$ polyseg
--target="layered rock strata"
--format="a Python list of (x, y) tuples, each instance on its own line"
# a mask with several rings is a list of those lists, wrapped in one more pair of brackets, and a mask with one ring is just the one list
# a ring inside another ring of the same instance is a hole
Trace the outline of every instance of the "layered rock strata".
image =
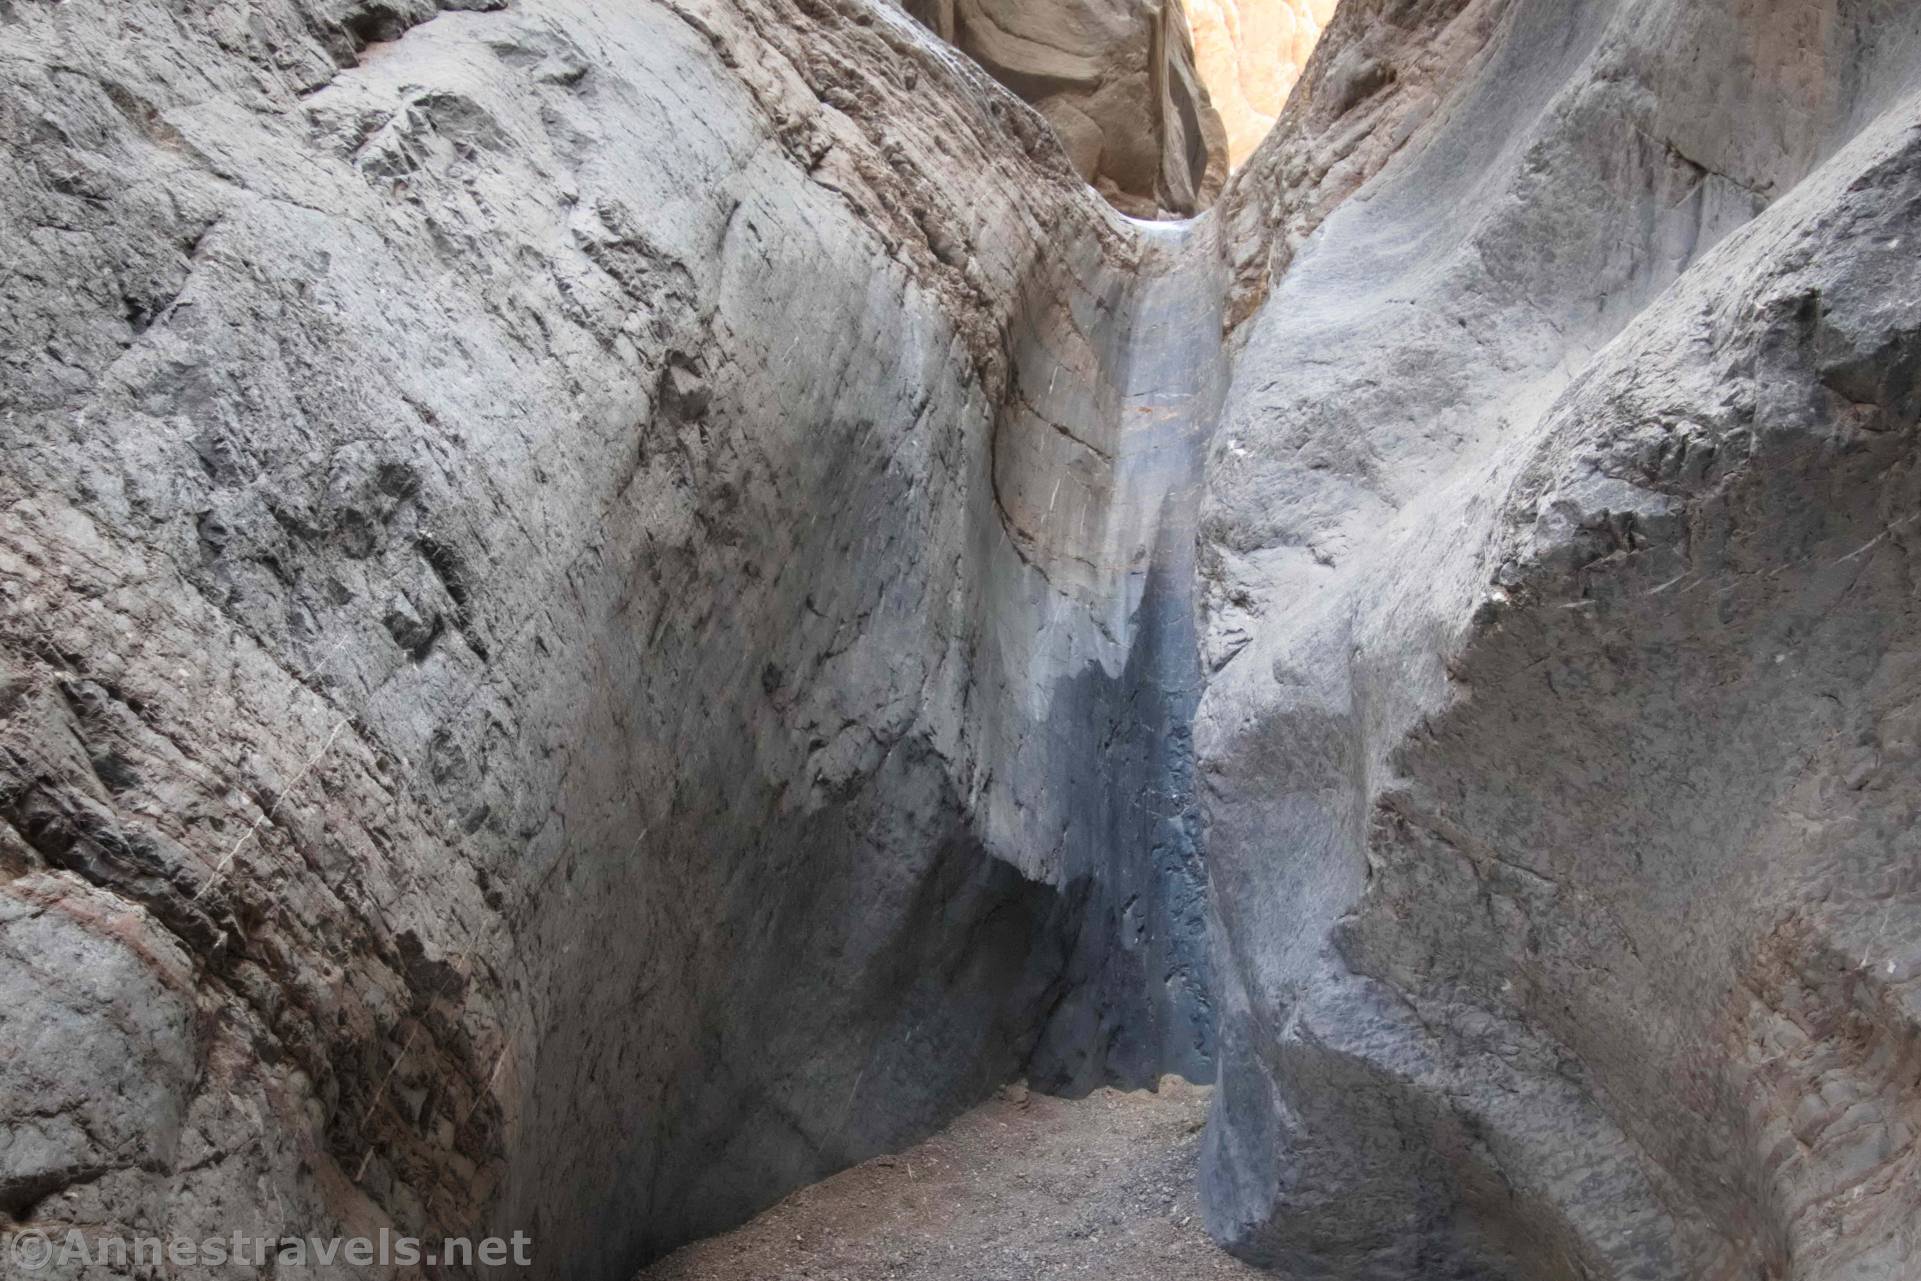
[[(1218, 289), (1147, 298), (1137, 232), (1081, 185), (1045, 122), (899, 13), (872, 6), (304, 1), (202, 8), (98, 2), (0, 5), (4, 231), (4, 689), (0, 1211), (22, 1226), (168, 1236), (531, 1232), (544, 1276), (615, 1277), (668, 1246), (737, 1221), (791, 1187), (916, 1137), (1026, 1070), (1071, 1089), (1209, 1070), (1212, 1024), (1185, 742), (1161, 740), (1196, 697), (1189, 538), (1118, 526), (1117, 504), (1152, 520), (1167, 479), (1112, 476), (1122, 413), (1160, 402), (1127, 378), (1154, 325), (1217, 333)], [(1090, 440), (1073, 530), (1041, 517), (1027, 546), (998, 506), (996, 466), (1058, 430)], [(1189, 467), (1207, 413), (1167, 418)], [(1116, 603), (1161, 582), (1151, 628)], [(1104, 742), (1128, 762), (1125, 789), (1091, 755)]]

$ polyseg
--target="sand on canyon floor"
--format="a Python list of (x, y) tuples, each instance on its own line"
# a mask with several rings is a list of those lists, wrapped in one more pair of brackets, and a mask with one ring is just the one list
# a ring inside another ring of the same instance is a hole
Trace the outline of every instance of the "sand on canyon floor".
[(1011, 1086), (931, 1139), (901, 1153), (874, 1159), (799, 1191), (737, 1230), (684, 1247), (641, 1274), (640, 1281), (1025, 1281), (1043, 1277), (1087, 1277), (1113, 1281), (1220, 1281), (1264, 1276), (1218, 1249), (1203, 1229), (1194, 1185), (1195, 1165), (1211, 1090), (1169, 1077), (1153, 1092), (1103, 1089), (1081, 1100), (1056, 1099)]

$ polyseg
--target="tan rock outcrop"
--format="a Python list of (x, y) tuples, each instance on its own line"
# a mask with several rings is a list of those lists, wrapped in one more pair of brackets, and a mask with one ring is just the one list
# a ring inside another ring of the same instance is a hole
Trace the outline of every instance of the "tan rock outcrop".
[(1181, 0), (1145, 4), (1135, 0), (1063, 0), (1037, 5), (1014, 0), (908, 0), (909, 11), (1040, 111), (1054, 127), (1077, 171), (1119, 208), (1137, 217), (1189, 216), (1211, 205), (1227, 173), (1227, 137), (1196, 68), (1194, 47)]
[(1336, 7), (1337, 0), (1189, 0), (1187, 11), (1198, 73), (1224, 126), (1229, 167), (1236, 168), (1247, 159), (1272, 127)]

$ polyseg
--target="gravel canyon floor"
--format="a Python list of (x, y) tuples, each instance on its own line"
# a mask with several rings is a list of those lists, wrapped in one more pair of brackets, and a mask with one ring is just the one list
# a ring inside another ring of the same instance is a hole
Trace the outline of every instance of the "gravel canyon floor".
[(738, 1230), (688, 1246), (642, 1273), (638, 1281), (1024, 1281), (1045, 1277), (1125, 1281), (1249, 1281), (1265, 1275), (1226, 1254), (1206, 1235), (1196, 1194), (1194, 1176), (1211, 1090), (1169, 1077), (1153, 1092), (1104, 1089), (1074, 1101), (1008, 1088), (928, 1140), (897, 1155), (879, 1157), (794, 1194)]

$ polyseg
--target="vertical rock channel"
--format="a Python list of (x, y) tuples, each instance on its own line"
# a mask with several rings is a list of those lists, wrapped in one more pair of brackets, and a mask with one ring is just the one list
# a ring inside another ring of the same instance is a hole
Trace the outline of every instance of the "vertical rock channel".
[(1170, 1071), (1198, 1081), (1212, 1080), (1215, 1024), (1207, 950), (1207, 883), (1192, 785), (1192, 724), (1201, 678), (1193, 621), (1195, 521), (1201, 464), (1226, 385), (1221, 327), (1224, 285), (1205, 222), (1146, 222), (1116, 217), (1104, 235), (1070, 247), (1046, 267), (1030, 298), (1010, 395), (997, 427), (993, 462), (998, 513), (1016, 562), (997, 565), (1003, 622), (991, 634), (1002, 674), (1028, 673), (1044, 692), (1040, 734), (1001, 745), (1013, 767), (986, 819), (1005, 834), (994, 848), (1041, 852), (1026, 869), (1062, 886), (1069, 942), (1067, 967), (1028, 1068), (1038, 1088), (1073, 1094), (1107, 1082), (1141, 1086)]

